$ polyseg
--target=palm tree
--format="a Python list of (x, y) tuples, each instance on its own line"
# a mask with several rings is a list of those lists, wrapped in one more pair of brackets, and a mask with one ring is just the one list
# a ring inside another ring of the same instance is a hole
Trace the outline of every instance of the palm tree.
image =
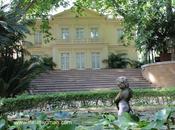
[(8, 64), (3, 62), (4, 61), (0, 61), (0, 91), (0, 97), (13, 97), (17, 95), (18, 94), (20, 94), (25, 91), (29, 89), (30, 83), (33, 78), (45, 69), (41, 66), (39, 62), (32, 62), (31, 60), (22, 62), (20, 62), (15, 59), (9, 59)]
[(131, 65), (131, 60), (125, 56), (127, 56), (127, 54), (126, 53), (122, 53), (118, 54), (111, 53), (108, 57), (107, 63), (108, 61), (108, 67), (111, 68), (127, 68), (128, 65)]
[(21, 16), (25, 13), (18, 8), (11, 9), (8, 11), (4, 11), (6, 7), (7, 6), (2, 6), (4, 7), (0, 7), (0, 59), (0, 97), (14, 97), (14, 96), (23, 92), (29, 88), (30, 81), (38, 74), (44, 70), (44, 68), (43, 64), (39, 61), (35, 61), (29, 60), (30, 61), (25, 61), (24, 56), (26, 51), (21, 43), (21, 42), (25, 36), (26, 33), (29, 33), (28, 28), (27, 30), (28, 21), (24, 20), (23, 21)]

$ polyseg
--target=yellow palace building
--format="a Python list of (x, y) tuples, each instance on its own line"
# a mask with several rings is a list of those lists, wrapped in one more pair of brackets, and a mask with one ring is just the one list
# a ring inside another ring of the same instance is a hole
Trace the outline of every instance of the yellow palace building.
[(36, 30), (36, 31), (27, 36), (26, 41), (32, 42), (32, 46), (28, 47), (29, 52), (34, 56), (45, 56), (52, 57), (54, 61), (57, 65), (56, 69), (66, 70), (73, 69), (77, 69), (81, 70), (86, 69), (97, 69), (106, 68), (107, 64), (103, 62), (106, 58), (107, 59), (109, 54), (113, 52), (116, 53), (127, 53), (130, 59), (137, 60), (137, 53), (135, 47), (133, 43), (126, 47), (121, 42), (120, 38), (123, 32), (122, 24), (120, 19), (110, 19), (94, 11), (90, 10), (85, 10), (84, 15), (82, 16), (76, 17), (74, 12), (70, 9), (53, 16), (49, 23), (51, 27), (50, 31), (55, 39), (55, 40), (45, 44), (43, 38), (43, 34)]

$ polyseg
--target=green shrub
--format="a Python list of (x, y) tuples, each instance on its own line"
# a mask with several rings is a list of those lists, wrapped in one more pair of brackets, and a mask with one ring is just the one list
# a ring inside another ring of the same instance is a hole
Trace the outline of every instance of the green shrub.
[(42, 65), (48, 70), (55, 70), (53, 69), (57, 66), (56, 65), (53, 61), (53, 58), (51, 57), (46, 57), (48, 56), (43, 57), (39, 56), (32, 56), (31, 58), (31, 62), (32, 61), (38, 62)]
[(43, 67), (38, 62), (34, 62), (30, 60), (26, 62), (24, 56), (30, 53), (24, 48), (24, 46), (20, 43), (25, 40), (24, 39), (26, 34), (29, 33), (29, 29), (27, 27), (31, 22), (30, 20), (24, 19), (26, 20), (23, 19), (24, 13), (25, 12), (22, 8), (18, 8), (14, 3), (14, 8), (9, 8), (9, 5), (1, 6), (0, 9), (0, 32), (1, 30), (0, 37), (0, 88), (0, 97), (13, 97), (17, 95), (18, 94), (20, 94), (28, 89), (30, 82), (34, 76), (38, 74)]
[(45, 70), (43, 66), (38, 62), (30, 61), (32, 60), (24, 61), (25, 62), (17, 60), (19, 59), (14, 59), (10, 58), (9, 57), (8, 62), (4, 62), (3, 58), (1, 58), (0, 61), (0, 97), (13, 97), (24, 92), (24, 91), (28, 90), (29, 86), (30, 83), (33, 78), (37, 75)]
[(131, 66), (131, 61), (128, 57), (127, 59), (127, 54), (126, 53), (122, 53), (118, 54), (111, 53), (108, 57), (108, 60), (104, 61), (108, 63), (108, 67), (111, 68), (127, 68), (130, 64)]
[(132, 60), (131, 63), (131, 67), (134, 68), (141, 68), (142, 65), (144, 65), (144, 62), (136, 61), (137, 60)]
[[(95, 102), (94, 106), (98, 107), (98, 102), (100, 101), (106, 103), (106, 101), (110, 101), (112, 106), (113, 104), (113, 100), (116, 95), (118, 90), (110, 90), (106, 91), (96, 91), (90, 92), (92, 91), (80, 92), (73, 92), (59, 93), (47, 94), (29, 95), (25, 95), (19, 96), (15, 98), (4, 98), (0, 99), (0, 113), (8, 112), (17, 111), (35, 108), (39, 107), (41, 108), (46, 106), (47, 104), (56, 106), (60, 109), (64, 109), (64, 104), (67, 104), (69, 108), (70, 107), (81, 107), (75, 105), (76, 101), (77, 101), (81, 102), (83, 107), (88, 107), (90, 106), (89, 102)], [(134, 94), (132, 99), (135, 103), (136, 104), (142, 104), (146, 101), (143, 102), (144, 99), (149, 102), (150, 98), (154, 98), (156, 99), (160, 97), (164, 98), (167, 97), (166, 100), (171, 100), (175, 99), (175, 90), (174, 88), (171, 88), (167, 89), (134, 89)]]

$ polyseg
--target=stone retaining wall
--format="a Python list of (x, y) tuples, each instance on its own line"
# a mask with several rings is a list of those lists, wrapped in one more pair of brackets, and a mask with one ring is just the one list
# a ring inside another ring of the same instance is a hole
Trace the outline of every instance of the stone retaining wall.
[(143, 65), (142, 68), (142, 74), (144, 78), (145, 78), (152, 83), (158, 87), (174, 87), (175, 85), (175, 61), (167, 61), (165, 62), (159, 62), (151, 64)]

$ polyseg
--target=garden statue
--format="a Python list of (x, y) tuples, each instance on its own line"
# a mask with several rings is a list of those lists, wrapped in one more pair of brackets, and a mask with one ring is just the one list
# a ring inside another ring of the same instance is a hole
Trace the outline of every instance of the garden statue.
[(120, 91), (117, 96), (116, 96), (114, 101), (117, 107), (118, 111), (118, 115), (120, 115), (124, 112), (128, 112), (128, 113), (132, 111), (130, 107), (130, 106), (129, 102), (132, 97), (132, 91), (129, 87), (129, 84), (126, 77), (122, 76), (118, 78), (117, 78), (116, 82), (118, 87), (120, 88)]

